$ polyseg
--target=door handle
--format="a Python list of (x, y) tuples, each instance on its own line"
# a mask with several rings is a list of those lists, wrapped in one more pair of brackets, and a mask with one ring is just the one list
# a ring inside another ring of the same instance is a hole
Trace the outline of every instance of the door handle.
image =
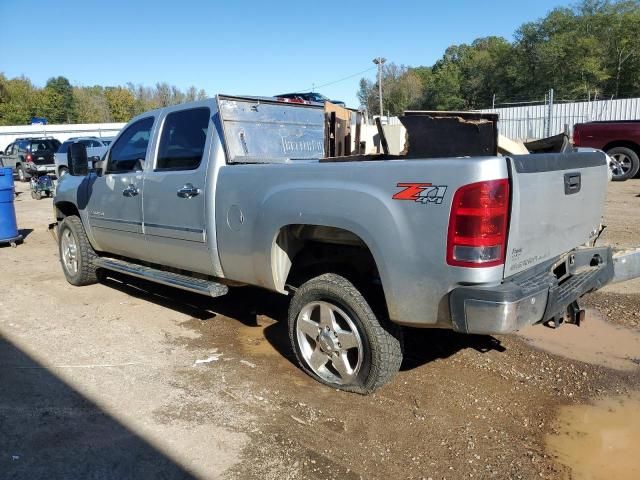
[(131, 184), (125, 188), (122, 193), (126, 197), (133, 197), (137, 195), (138, 195), (139, 191), (136, 187), (135, 185)]
[(177, 195), (182, 198), (191, 198), (200, 194), (200, 189), (196, 187), (194, 187), (191, 183), (187, 183), (181, 188), (177, 191)]

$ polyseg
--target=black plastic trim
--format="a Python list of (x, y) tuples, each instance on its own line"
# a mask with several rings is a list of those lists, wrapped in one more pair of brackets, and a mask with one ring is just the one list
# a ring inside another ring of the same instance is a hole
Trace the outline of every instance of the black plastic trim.
[(551, 153), (548, 154), (518, 155), (511, 156), (517, 173), (537, 173), (595, 167), (607, 165), (605, 153), (596, 151), (594, 152)]

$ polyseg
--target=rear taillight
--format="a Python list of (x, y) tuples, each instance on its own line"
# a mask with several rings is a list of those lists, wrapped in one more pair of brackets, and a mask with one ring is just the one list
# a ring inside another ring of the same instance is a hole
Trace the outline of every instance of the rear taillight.
[(489, 267), (504, 264), (509, 212), (509, 183), (507, 179), (501, 179), (475, 183), (460, 187), (454, 195), (449, 224), (447, 247), (447, 263), (452, 266), (469, 267)]
[(31, 163), (29, 162), (33, 162), (32, 156), (31, 154), (27, 154), (26, 158), (26, 162)]
[(580, 136), (580, 131), (577, 125), (575, 127), (574, 125), (573, 138), (573, 144), (579, 147), (581, 139)]

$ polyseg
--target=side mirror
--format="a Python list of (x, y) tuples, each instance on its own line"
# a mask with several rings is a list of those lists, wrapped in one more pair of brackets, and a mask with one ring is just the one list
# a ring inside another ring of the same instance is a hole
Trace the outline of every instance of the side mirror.
[(0, 151), (0, 155), (4, 155), (4, 152), (2, 151)]
[(77, 176), (86, 176), (88, 173), (88, 159), (86, 146), (80, 143), (74, 143), (69, 146), (67, 153), (67, 163), (70, 175)]

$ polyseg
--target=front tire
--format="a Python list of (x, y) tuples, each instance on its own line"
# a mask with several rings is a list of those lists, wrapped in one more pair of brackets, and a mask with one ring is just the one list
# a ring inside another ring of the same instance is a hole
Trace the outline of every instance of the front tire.
[(616, 163), (613, 170), (613, 181), (623, 181), (635, 177), (640, 169), (640, 159), (637, 153), (632, 149), (625, 147), (615, 147), (610, 149), (606, 152)]
[(326, 385), (343, 390), (363, 394), (369, 394), (388, 382), (399, 370), (402, 360), (402, 332), (400, 327), (376, 315), (360, 291), (348, 279), (336, 274), (324, 274), (306, 282), (295, 292), (289, 308), (288, 322), (290, 339), (299, 364), (307, 374)]
[(98, 280), (93, 260), (96, 256), (95, 252), (91, 246), (79, 216), (68, 216), (61, 221), (58, 232), (59, 253), (63, 271), (68, 282), (73, 285), (82, 286), (97, 283)]

